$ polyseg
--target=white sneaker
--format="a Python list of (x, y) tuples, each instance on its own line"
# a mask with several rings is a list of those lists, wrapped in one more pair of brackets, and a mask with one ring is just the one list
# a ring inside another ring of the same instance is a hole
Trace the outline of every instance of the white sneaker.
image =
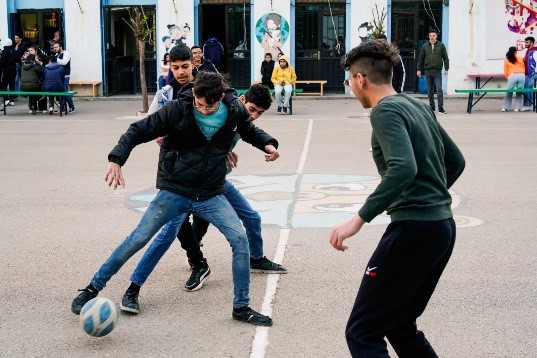
[(42, 112), (43, 114), (47, 114), (49, 112), (47, 110), (43, 110)]
[(502, 107), (501, 112), (506, 112), (506, 110), (507, 109), (503, 108)]
[(520, 110), (519, 109), (515, 109), (514, 112), (519, 112)]
[(529, 107), (522, 107), (521, 111), (520, 109), (521, 112), (529, 111), (532, 109)]
[(30, 108), (29, 113), (30, 114), (33, 112)]

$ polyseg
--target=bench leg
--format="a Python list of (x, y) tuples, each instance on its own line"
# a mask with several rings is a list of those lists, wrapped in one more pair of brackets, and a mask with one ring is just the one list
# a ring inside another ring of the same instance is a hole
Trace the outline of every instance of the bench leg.
[(288, 114), (291, 115), (292, 115), (292, 96), (293, 98), (292, 94), (291, 97), (289, 99), (289, 107)]

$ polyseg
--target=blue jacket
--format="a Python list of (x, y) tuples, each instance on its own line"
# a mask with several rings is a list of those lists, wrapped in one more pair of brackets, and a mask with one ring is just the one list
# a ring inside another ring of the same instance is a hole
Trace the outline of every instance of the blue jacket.
[(42, 87), (43, 91), (52, 92), (62, 92), (66, 90), (64, 86), (64, 76), (65, 78), (64, 66), (54, 62), (52, 62), (44, 66), (44, 78), (42, 83)]
[(526, 71), (526, 75), (531, 76), (535, 74), (536, 72), (536, 65), (537, 65), (535, 57), (537, 56), (537, 47), (533, 47), (529, 48), (526, 53), (524, 61), (526, 66), (525, 65)]
[(224, 50), (222, 46), (215, 37), (211, 37), (206, 42), (203, 47), (203, 56), (206, 60), (210, 60), (219, 71), (222, 59), (224, 54)]

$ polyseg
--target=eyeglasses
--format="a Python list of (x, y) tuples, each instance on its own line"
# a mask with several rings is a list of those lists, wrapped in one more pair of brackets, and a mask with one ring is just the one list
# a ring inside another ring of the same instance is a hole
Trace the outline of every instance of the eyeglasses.
[(201, 110), (203, 110), (209, 113), (213, 113), (217, 111), (219, 107), (221, 101), (219, 101), (210, 106), (202, 105), (197, 103), (197, 99), (194, 97), (193, 105), (196, 109)]
[(344, 86), (350, 87), (352, 82), (351, 79), (351, 78), (355, 77), (359, 74), (363, 77), (365, 77), (368, 75), (361, 73), (360, 74), (359, 72), (355, 74), (350, 76), (349, 78), (344, 80), (343, 83)]

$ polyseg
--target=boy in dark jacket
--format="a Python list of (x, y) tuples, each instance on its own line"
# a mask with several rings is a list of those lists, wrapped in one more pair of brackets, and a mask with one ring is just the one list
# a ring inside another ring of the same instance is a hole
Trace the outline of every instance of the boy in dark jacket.
[[(126, 261), (147, 244), (162, 226), (177, 216), (182, 216), (181, 222), (190, 211), (215, 225), (226, 237), (232, 247), (234, 294), (232, 318), (257, 325), (271, 326), (272, 319), (249, 308), (249, 281), (250, 277), (248, 240), (239, 218), (223, 194), (225, 189), (225, 177), (227, 172), (226, 159), (235, 135), (240, 134), (243, 140), (264, 151), (266, 161), (274, 161), (278, 156), (276, 139), (254, 126), (249, 119), (249, 115), (232, 89), (227, 89), (227, 84), (220, 73), (200, 72), (193, 84), (188, 84), (178, 97), (157, 112), (140, 121), (133, 123), (109, 155), (109, 163), (105, 179), (108, 185), (116, 189), (118, 185), (125, 186), (121, 168), (136, 145), (154, 140), (159, 137), (166, 136), (165, 142), (162, 146), (157, 175), (157, 186), (160, 190), (144, 214), (138, 226), (115, 250), (94, 276), (90, 284), (72, 301), (71, 310), (78, 315), (85, 303), (94, 298)], [(169, 246), (174, 240), (177, 232), (170, 237)]]
[[(0, 82), (0, 90), (4, 91), (8, 90), (11, 91), (15, 91), (16, 78), (17, 72), (17, 66), (16, 68), (18, 54), (13, 45), (11, 39), (8, 38), (3, 40), (4, 47), (1, 55), (0, 56), (0, 67), (2, 74)], [(1, 107), (9, 105), (15, 106), (13, 100), (17, 97), (12, 95), (4, 95), (4, 100)]]
[[(43, 76), (43, 69), (41, 65), (37, 63), (33, 54), (31, 54), (22, 62), (21, 77), (21, 82), (20, 86), (22, 91), (37, 92), (41, 90), (41, 83)], [(29, 95), (29, 104), (30, 112), (34, 115), (36, 115), (37, 109), (37, 102), (40, 96)]]
[[(65, 90), (64, 83), (64, 66), (57, 63), (57, 57), (53, 55), (49, 57), (50, 62), (44, 67), (44, 77), (42, 85), (42, 90), (46, 92), (62, 92)], [(49, 108), (48, 113), (52, 116), (54, 109), (54, 96), (49, 96)]]
[(271, 53), (266, 52), (264, 60), (261, 65), (261, 74), (262, 76), (261, 83), (271, 89), (274, 89), (274, 85), (271, 80), (273, 69), (274, 71), (275, 62), (272, 58), (272, 57)]

